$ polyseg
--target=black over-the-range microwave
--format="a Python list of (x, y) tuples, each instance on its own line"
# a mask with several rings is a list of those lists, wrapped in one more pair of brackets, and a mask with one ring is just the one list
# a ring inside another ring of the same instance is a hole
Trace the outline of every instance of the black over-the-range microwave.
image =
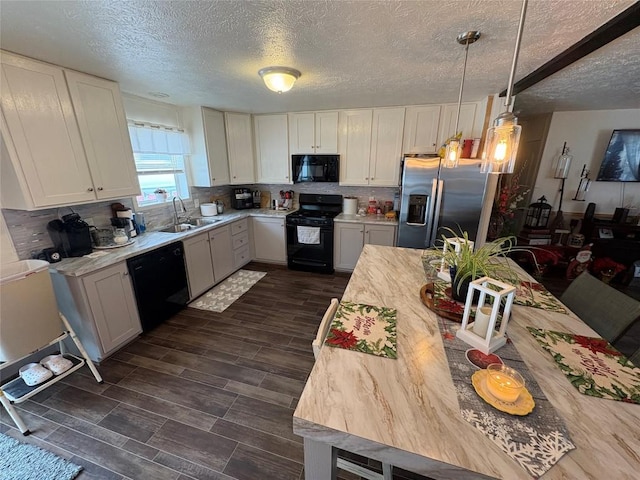
[(292, 155), (292, 171), (294, 183), (311, 182), (339, 182), (339, 155), (317, 155), (305, 154), (303, 155)]

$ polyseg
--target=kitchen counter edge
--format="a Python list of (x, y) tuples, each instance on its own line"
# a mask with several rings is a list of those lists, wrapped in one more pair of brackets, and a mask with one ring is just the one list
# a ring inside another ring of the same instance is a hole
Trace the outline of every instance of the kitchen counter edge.
[(347, 215), (342, 213), (337, 216), (334, 219), (335, 222), (346, 223), (371, 224), (382, 224), (387, 225), (398, 226), (398, 222), (396, 219), (392, 220), (387, 219), (382, 215), (368, 215), (364, 216), (352, 215)]
[(222, 217), (219, 221), (205, 226), (195, 228), (179, 233), (170, 233), (155, 231), (148, 231), (134, 238), (135, 242), (129, 246), (105, 250), (98, 250), (94, 249), (94, 253), (98, 251), (104, 251), (109, 253), (96, 258), (81, 257), (67, 258), (58, 263), (50, 264), (49, 269), (63, 275), (76, 277), (85, 275), (148, 252), (158, 248), (218, 228), (248, 217), (283, 217), (295, 210), (287, 210), (258, 209), (254, 210), (242, 210), (234, 211), (213, 217), (204, 217), (212, 220)]

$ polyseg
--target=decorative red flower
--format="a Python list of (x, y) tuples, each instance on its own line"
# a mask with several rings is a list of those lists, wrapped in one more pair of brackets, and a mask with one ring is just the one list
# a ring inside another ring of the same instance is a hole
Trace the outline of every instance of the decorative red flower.
[(330, 334), (327, 339), (325, 343), (348, 349), (350, 349), (356, 345), (358, 338), (354, 335), (352, 331), (348, 332), (335, 329), (331, 329)]
[(616, 350), (611, 347), (608, 342), (604, 339), (596, 338), (592, 338), (579, 335), (574, 335), (574, 339), (578, 344), (594, 353), (594, 354), (601, 353), (614, 356), (621, 356), (622, 354)]
[(464, 313), (464, 306), (455, 301), (451, 300), (442, 299), (438, 299), (435, 303), (435, 307), (453, 313)]
[(614, 275), (616, 275), (626, 269), (626, 266), (615, 261), (608, 257), (601, 258), (596, 258), (592, 264), (591, 268), (594, 273), (599, 274), (603, 272), (608, 272)]

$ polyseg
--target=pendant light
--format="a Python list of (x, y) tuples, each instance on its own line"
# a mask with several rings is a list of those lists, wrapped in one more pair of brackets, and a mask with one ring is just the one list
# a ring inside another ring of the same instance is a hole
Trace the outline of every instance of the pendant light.
[[(513, 173), (522, 128), (517, 123), (517, 118), (512, 112), (506, 111), (497, 116), (492, 127), (487, 132), (485, 143), (485, 149), (481, 171), (495, 174), (508, 173)], [(505, 101), (505, 106), (508, 110), (511, 104), (514, 79), (528, 0), (523, 0), (514, 53)]]
[(465, 77), (468, 51), (468, 46), (474, 43), (479, 39), (481, 35), (479, 31), (468, 31), (458, 35), (456, 39), (459, 44), (465, 45), (465, 51), (463, 69), (463, 73), (460, 86), (458, 105), (454, 132), (453, 137), (448, 143), (446, 147), (445, 154), (442, 164), (443, 168), (457, 168), (461, 154), (462, 148), (460, 139), (455, 138), (457, 134), (458, 127), (461, 108), (463, 90)]
[(268, 89), (278, 93), (288, 92), (293, 86), (296, 80), (301, 76), (301, 72), (292, 68), (275, 66), (271, 67), (267, 67), (259, 70), (258, 74), (260, 75)]

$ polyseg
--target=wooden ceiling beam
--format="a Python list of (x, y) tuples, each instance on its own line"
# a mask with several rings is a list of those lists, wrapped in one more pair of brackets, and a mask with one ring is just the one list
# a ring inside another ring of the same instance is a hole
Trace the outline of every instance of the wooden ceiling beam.
[[(512, 95), (516, 95), (566, 67), (632, 30), (640, 26), (640, 1), (635, 3), (572, 46), (514, 84)], [(506, 96), (506, 89), (500, 93), (500, 97)]]

